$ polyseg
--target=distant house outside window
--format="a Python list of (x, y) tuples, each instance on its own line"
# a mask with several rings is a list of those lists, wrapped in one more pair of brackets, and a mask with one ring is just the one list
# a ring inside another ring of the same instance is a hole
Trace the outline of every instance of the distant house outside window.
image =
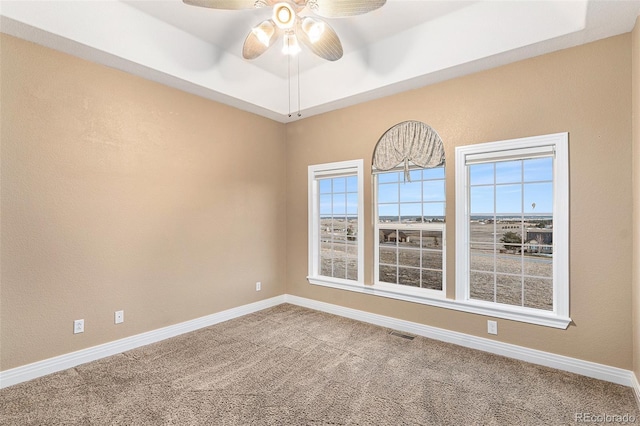
[(460, 147), (456, 148), (456, 300), (466, 303), (483, 313), (536, 323), (562, 325), (568, 323), (568, 135), (564, 133), (551, 135)]
[(408, 180), (402, 170), (374, 173), (375, 223), (374, 235), (378, 238), (375, 245), (375, 256), (374, 283), (377, 288), (386, 288), (393, 291), (410, 293), (419, 295), (444, 296), (445, 284), (444, 270), (445, 237), (445, 171), (444, 166), (434, 168), (416, 168), (410, 171)]
[(309, 166), (308, 171), (309, 195), (309, 272), (308, 279), (315, 284), (349, 285), (364, 285), (364, 233), (362, 176), (363, 160), (348, 161)]
[[(455, 270), (455, 291), (446, 296), (446, 251), (447, 241), (445, 217), (446, 195), (445, 167), (421, 168), (413, 164), (387, 171), (373, 169), (372, 200), (373, 241), (374, 259), (364, 259), (363, 159), (308, 166), (309, 199), (309, 252), (308, 279), (310, 283), (487, 316), (564, 329), (569, 325), (569, 169), (567, 132), (549, 135), (456, 147), (455, 152), (455, 224), (455, 254), (452, 258)], [(365, 283), (364, 277), (365, 260), (373, 263), (373, 281)]]

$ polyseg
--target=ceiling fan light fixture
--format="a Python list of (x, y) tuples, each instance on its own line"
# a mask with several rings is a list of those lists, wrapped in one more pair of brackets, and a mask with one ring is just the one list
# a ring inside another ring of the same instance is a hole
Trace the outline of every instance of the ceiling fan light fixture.
[(305, 17), (302, 21), (302, 28), (312, 43), (317, 42), (321, 37), (325, 30), (325, 23), (310, 17)]
[(280, 29), (289, 29), (293, 27), (295, 20), (296, 14), (293, 8), (290, 4), (285, 2), (281, 2), (274, 5), (273, 10), (273, 20)]
[(252, 32), (261, 43), (268, 47), (275, 32), (274, 24), (270, 20), (264, 21), (257, 26), (252, 28)]
[(255, 59), (264, 53), (283, 33), (286, 37), (283, 52), (288, 55), (294, 55), (300, 51), (299, 40), (295, 36), (301, 37), (300, 42), (316, 55), (330, 61), (336, 61), (343, 57), (343, 48), (339, 38), (334, 29), (329, 24), (320, 19), (299, 16), (298, 13), (306, 10), (324, 18), (336, 18), (349, 17), (364, 14), (375, 10), (385, 5), (386, 0), (181, 0), (187, 5), (226, 10), (234, 10), (271, 7), (272, 17), (253, 28), (247, 36), (243, 45), (242, 57), (250, 60)]
[(301, 49), (296, 36), (291, 32), (289, 32), (284, 35), (284, 40), (282, 52), (284, 54), (293, 56), (299, 53)]

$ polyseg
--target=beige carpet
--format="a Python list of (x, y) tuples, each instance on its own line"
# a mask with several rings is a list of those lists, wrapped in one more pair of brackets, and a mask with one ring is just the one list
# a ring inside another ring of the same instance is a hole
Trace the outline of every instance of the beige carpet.
[(5, 389), (0, 391), (0, 424), (35, 424), (148, 425), (165, 424), (260, 425), (264, 424), (293, 425), (347, 424), (366, 425), (492, 425), (535, 425), (575, 424), (575, 413), (618, 415), (630, 414), (640, 421), (640, 414), (631, 389), (617, 385), (419, 337), (411, 340), (389, 334), (390, 330), (295, 306), (286, 304)]

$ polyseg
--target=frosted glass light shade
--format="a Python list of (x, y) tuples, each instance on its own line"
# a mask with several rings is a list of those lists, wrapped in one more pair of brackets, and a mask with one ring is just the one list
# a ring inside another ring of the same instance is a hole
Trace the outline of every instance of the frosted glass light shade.
[(252, 29), (253, 33), (261, 43), (268, 47), (275, 32), (273, 24), (271, 21), (263, 21), (262, 23)]
[(284, 41), (282, 53), (286, 55), (295, 55), (300, 52), (301, 48), (300, 47), (296, 36), (292, 33), (287, 33), (284, 37)]
[(310, 17), (305, 17), (302, 21), (302, 29), (307, 35), (310, 41), (314, 43), (320, 39), (325, 30), (325, 26), (324, 22), (314, 19)]

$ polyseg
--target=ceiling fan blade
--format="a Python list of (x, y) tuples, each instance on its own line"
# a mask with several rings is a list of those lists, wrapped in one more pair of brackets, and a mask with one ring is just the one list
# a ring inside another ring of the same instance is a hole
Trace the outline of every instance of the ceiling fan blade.
[(317, 15), (329, 18), (334, 18), (345, 17), (363, 14), (370, 12), (383, 6), (386, 2), (386, 0), (308, 0), (307, 5)]
[(234, 10), (249, 9), (269, 6), (271, 2), (267, 0), (183, 0), (184, 3), (188, 5), (203, 7), (217, 9)]
[(279, 37), (282, 31), (275, 24), (272, 20), (265, 20), (249, 32), (245, 40), (243, 47), (243, 57), (246, 59), (251, 60), (256, 58), (263, 54), (266, 50), (274, 44)]
[(296, 35), (301, 42), (315, 54), (329, 61), (335, 61), (339, 59), (343, 56), (343, 48), (340, 40), (337, 34), (329, 24), (317, 18), (312, 18), (324, 25), (323, 31), (315, 41), (312, 41), (308, 34), (303, 28), (302, 21), (308, 18), (303, 18), (303, 20), (298, 20), (298, 23), (296, 29)]

